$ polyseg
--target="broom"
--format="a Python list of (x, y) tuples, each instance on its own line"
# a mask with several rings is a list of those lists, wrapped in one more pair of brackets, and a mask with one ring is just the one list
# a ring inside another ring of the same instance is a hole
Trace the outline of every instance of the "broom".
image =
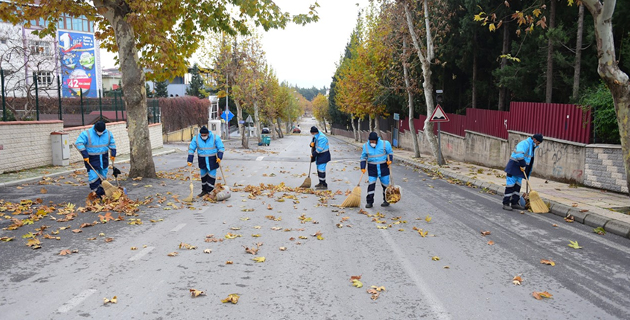
[(361, 177), (358, 184), (357, 185), (352, 191), (352, 192), (347, 198), (347, 199), (339, 206), (343, 208), (348, 207), (359, 207), (361, 202), (361, 189), (360, 185), (364, 172), (362, 172)]
[[(528, 185), (531, 190), (529, 194), (530, 206), (533, 212), (536, 213), (545, 213), (549, 212), (549, 209), (542, 199), (540, 197), (537, 191), (534, 191), (527, 177), (527, 174), (524, 174), (526, 180)], [(523, 169), (522, 171), (525, 173)]]
[(192, 174), (192, 170), (193, 170), (192, 168), (189, 172), (189, 176), (190, 184), (189, 189), (190, 187), (190, 192), (189, 196), (183, 199), (184, 202), (188, 202), (189, 203), (193, 202), (193, 187)]
[(107, 197), (110, 197), (119, 189), (114, 186), (96, 171), (91, 164), (91, 163), (88, 162), (89, 165), (94, 171), (101, 180), (102, 182), (101, 184)]
[(309, 164), (309, 172), (307, 177), (304, 181), (300, 187), (301, 188), (311, 188), (311, 176), (310, 178), (311, 170), (312, 166), (310, 162)]

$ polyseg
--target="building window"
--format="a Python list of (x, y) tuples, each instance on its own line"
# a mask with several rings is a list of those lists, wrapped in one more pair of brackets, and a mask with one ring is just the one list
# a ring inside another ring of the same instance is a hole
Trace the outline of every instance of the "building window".
[(47, 41), (37, 40), (34, 40), (30, 41), (30, 46), (31, 54), (34, 55), (40, 55), (51, 56), (52, 54), (52, 48), (51, 43)]
[(59, 19), (58, 25), (58, 29), (69, 30), (79, 31), (84, 32), (93, 32), (94, 30), (93, 23), (84, 16), (76, 17), (65, 15)]
[(41, 71), (43, 72), (37, 72), (37, 76), (38, 86), (43, 87), (48, 87), (52, 85), (54, 77), (54, 73), (46, 71)]

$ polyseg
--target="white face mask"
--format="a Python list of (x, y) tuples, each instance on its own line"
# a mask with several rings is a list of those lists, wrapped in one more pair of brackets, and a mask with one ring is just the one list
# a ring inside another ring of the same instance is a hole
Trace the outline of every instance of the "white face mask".
[(370, 146), (374, 148), (375, 146), (376, 148), (376, 143), (370, 143)]
[(98, 132), (97, 130), (96, 134), (99, 136), (102, 136), (104, 132)]
[(202, 136), (201, 135), (202, 140), (206, 141), (208, 139), (209, 135), (205, 136), (206, 137)]

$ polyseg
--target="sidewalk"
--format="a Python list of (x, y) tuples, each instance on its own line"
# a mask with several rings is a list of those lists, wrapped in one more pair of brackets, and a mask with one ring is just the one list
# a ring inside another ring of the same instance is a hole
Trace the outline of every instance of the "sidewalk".
[[(616, 193), (608, 191), (584, 187), (578, 187), (564, 183), (533, 177), (530, 180), (534, 188), (545, 202), (550, 205), (550, 212), (561, 217), (565, 217), (570, 214), (574, 217), (575, 221), (594, 227), (592, 228), (602, 227), (608, 232), (619, 235), (626, 238), (630, 238), (630, 198), (626, 195)], [(443, 176), (458, 180), (466, 184), (470, 184), (503, 195), (505, 187), (505, 172), (501, 169), (494, 169), (478, 165), (448, 160), (448, 165), (439, 167), (435, 158), (431, 155), (421, 154), (421, 159), (413, 158), (413, 151), (394, 149), (394, 161), (399, 161), (417, 167), (441, 173)], [(351, 139), (341, 136), (334, 137), (359, 148), (363, 145)], [(497, 198), (497, 208), (501, 207), (501, 199)]]
[[(0, 175), (0, 188), (14, 186), (39, 181), (44, 177), (53, 177), (71, 173), (77, 170), (85, 170), (85, 166), (81, 161), (76, 163), (72, 163), (68, 166), (49, 166), (30, 169), (18, 171), (19, 172), (4, 173)], [(161, 148), (153, 149), (152, 153), (154, 157), (156, 156), (168, 154), (176, 152), (174, 148), (165, 147), (167, 148)], [(130, 158), (130, 154), (127, 154), (116, 157), (116, 164), (129, 162)]]

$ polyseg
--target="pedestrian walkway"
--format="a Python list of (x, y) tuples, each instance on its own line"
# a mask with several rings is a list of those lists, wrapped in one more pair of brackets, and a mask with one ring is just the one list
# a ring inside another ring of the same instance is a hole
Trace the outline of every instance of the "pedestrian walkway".
[[(551, 213), (564, 217), (571, 214), (576, 221), (596, 228), (602, 227), (607, 231), (630, 239), (630, 198), (626, 195), (604, 190), (572, 185), (540, 178), (532, 177), (530, 180), (534, 189), (549, 206)], [(469, 184), (503, 195), (505, 187), (505, 172), (501, 169), (495, 169), (468, 163), (447, 160), (447, 165), (440, 167), (433, 155), (421, 154), (421, 158), (415, 158), (412, 150), (394, 149), (394, 159), (407, 164), (439, 173), (448, 178), (458, 180), (465, 184)], [(341, 136), (334, 137), (361, 148), (362, 143), (355, 142), (353, 139)], [(497, 198), (497, 208), (501, 208), (502, 203), (500, 198)], [(534, 166), (534, 175), (536, 170)]]
[[(0, 188), (14, 186), (39, 181), (44, 177), (53, 177), (66, 174), (71, 173), (77, 170), (85, 170), (84, 162), (75, 162), (77, 163), (72, 163), (68, 166), (47, 166), (7, 173), (0, 174)], [(163, 148), (157, 148), (152, 150), (153, 156), (157, 156), (172, 153), (176, 151), (173, 147), (165, 147)], [(130, 157), (129, 153), (116, 157), (115, 163), (129, 163)]]

